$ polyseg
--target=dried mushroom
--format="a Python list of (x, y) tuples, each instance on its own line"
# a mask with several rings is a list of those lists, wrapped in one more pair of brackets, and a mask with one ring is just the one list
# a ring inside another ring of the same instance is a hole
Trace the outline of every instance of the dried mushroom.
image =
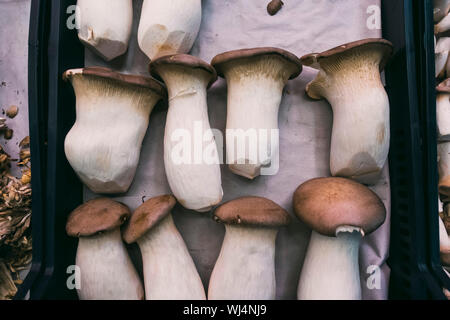
[(31, 262), (32, 246), (30, 225), (31, 219), (31, 179), (30, 160), (29, 137), (25, 137), (20, 144), (20, 160), (17, 164), (22, 170), (22, 178), (17, 178), (11, 175), (9, 171), (11, 164), (11, 158), (0, 145), (0, 258), (0, 300), (9, 299), (13, 298), (17, 291), (17, 286), (22, 282), (19, 277), (19, 271), (24, 270)]

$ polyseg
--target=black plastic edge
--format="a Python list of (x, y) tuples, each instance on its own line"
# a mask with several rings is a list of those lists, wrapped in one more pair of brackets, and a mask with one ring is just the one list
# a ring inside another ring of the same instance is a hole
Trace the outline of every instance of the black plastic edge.
[(67, 289), (66, 282), (68, 275), (66, 271), (68, 267), (75, 264), (75, 256), (71, 253), (76, 252), (77, 239), (69, 238), (65, 233), (65, 225), (68, 214), (82, 202), (82, 185), (65, 158), (64, 145), (65, 136), (75, 121), (75, 98), (71, 85), (62, 80), (62, 73), (67, 69), (82, 67), (84, 63), (84, 48), (77, 38), (77, 29), (69, 27), (75, 12), (69, 7), (76, 5), (76, 0), (61, 0), (59, 1), (51, 1), (51, 10), (47, 59), (48, 65), (48, 137), (46, 183), (44, 198), (46, 203), (45, 222), (45, 263), (39, 281), (32, 291), (31, 299), (76, 299), (76, 291)]
[(47, 41), (47, 22), (49, 15), (49, 5), (48, 1), (36, 0), (31, 1), (28, 49), (28, 105), (31, 158), (32, 183), (32, 216), (31, 220), (32, 236), (32, 262), (30, 270), (23, 283), (19, 286), (18, 291), (14, 299), (17, 300), (25, 299), (41, 273), (44, 262), (44, 250), (45, 246), (44, 239), (44, 228), (43, 230), (45, 206), (43, 193), (45, 189), (46, 155), (46, 127), (47, 121), (46, 117), (47, 89), (46, 57)]

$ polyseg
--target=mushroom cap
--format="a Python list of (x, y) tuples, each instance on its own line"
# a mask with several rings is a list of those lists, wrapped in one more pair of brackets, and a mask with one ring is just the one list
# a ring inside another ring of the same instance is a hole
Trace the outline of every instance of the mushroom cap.
[(380, 198), (371, 190), (365, 186), (352, 180), (335, 177), (329, 178), (316, 178), (308, 181), (299, 186), (294, 194), (293, 201), (294, 210), (297, 216), (312, 229), (325, 236), (335, 236), (339, 227), (346, 226), (351, 226), (361, 228), (365, 234), (369, 234), (382, 225), (386, 217), (386, 210), (384, 205)]
[(214, 219), (218, 222), (233, 225), (242, 225), (262, 227), (268, 227), (275, 228), (284, 226), (290, 224), (290, 217), (287, 211), (271, 200), (264, 198), (263, 197), (251, 197), (243, 197), (225, 203), (215, 210)]
[(217, 79), (217, 73), (215, 69), (209, 64), (201, 59), (191, 55), (185, 54), (174, 54), (172, 55), (163, 56), (152, 61), (149, 65), (149, 71), (152, 76), (158, 79), (161, 79), (160, 75), (158, 72), (157, 67), (161, 65), (175, 65), (183, 67), (190, 69), (199, 69), (210, 73), (211, 77), (207, 87), (210, 87)]
[(229, 62), (241, 59), (247, 59), (255, 57), (267, 56), (271, 56), (273, 55), (278, 56), (295, 65), (295, 72), (291, 75), (289, 79), (293, 79), (300, 75), (302, 71), (302, 64), (300, 60), (297, 56), (290, 52), (279, 48), (271, 47), (259, 47), (261, 48), (242, 49), (225, 52), (217, 55), (212, 59), (211, 63), (218, 72), (219, 76), (224, 77), (223, 72), (223, 66)]
[(439, 93), (450, 93), (450, 78), (447, 79), (443, 81), (436, 87), (436, 91)]
[(74, 75), (84, 75), (93, 76), (101, 78), (107, 79), (118, 82), (124, 84), (141, 87), (149, 89), (164, 99), (167, 99), (167, 91), (165, 85), (153, 78), (136, 75), (132, 75), (119, 73), (112, 70), (108, 68), (95, 66), (93, 67), (89, 67), (78, 69), (72, 69), (68, 70), (63, 73), (63, 79), (66, 81), (70, 80)]
[(308, 66), (318, 69), (321, 60), (328, 58), (337, 58), (343, 54), (364, 48), (369, 48), (378, 49), (382, 50), (383, 54), (383, 58), (380, 64), (380, 71), (384, 69), (393, 51), (393, 46), (391, 42), (387, 40), (380, 38), (368, 38), (344, 44), (334, 48), (328, 50), (321, 53), (313, 53), (302, 56), (300, 60), (302, 64)]
[(163, 195), (149, 199), (136, 209), (132, 215), (122, 234), (124, 241), (129, 244), (136, 242), (140, 238), (149, 230), (169, 214), (176, 203), (176, 199), (171, 195)]
[(130, 217), (131, 213), (128, 207), (123, 204), (107, 198), (98, 198), (89, 201), (79, 206), (69, 215), (66, 226), (66, 231), (69, 236), (76, 237), (87, 237), (92, 236), (118, 228)]

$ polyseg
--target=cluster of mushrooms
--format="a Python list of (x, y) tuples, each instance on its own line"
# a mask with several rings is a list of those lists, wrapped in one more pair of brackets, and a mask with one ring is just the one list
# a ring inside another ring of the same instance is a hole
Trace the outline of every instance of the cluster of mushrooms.
[(436, 104), (438, 145), (439, 193), (441, 201), (443, 205), (443, 210), (439, 216), (440, 254), (442, 264), (445, 270), (450, 271), (450, 172), (450, 77), (450, 61), (449, 57), (450, 47), (450, 0), (434, 0), (434, 7), (435, 35), (438, 39), (435, 46), (436, 77), (440, 82), (436, 88), (437, 94), (437, 100)]
[[(366, 39), (346, 44), (321, 53), (313, 53), (299, 58), (286, 50), (270, 47), (235, 50), (219, 54), (209, 63), (188, 54), (198, 33), (201, 19), (201, 0), (190, 0), (190, 6), (180, 6), (187, 0), (159, 1), (144, 0), (138, 35), (139, 46), (151, 60), (149, 67), (151, 77), (123, 74), (100, 67), (67, 70), (62, 77), (72, 83), (76, 97), (76, 121), (65, 138), (65, 154), (71, 166), (85, 185), (96, 194), (115, 194), (127, 192), (134, 178), (139, 160), (142, 143), (154, 105), (161, 100), (168, 104), (164, 143), (164, 163), (166, 175), (173, 195), (162, 195), (146, 201), (132, 213), (126, 205), (104, 197), (88, 201), (70, 213), (66, 227), (67, 234), (79, 238), (76, 262), (81, 271), (80, 299), (235, 299), (244, 300), (275, 299), (275, 242), (279, 229), (289, 224), (292, 219), (287, 211), (269, 199), (253, 196), (242, 197), (222, 204), (223, 194), (219, 161), (188, 164), (175, 162), (172, 157), (175, 147), (171, 137), (179, 128), (193, 133), (195, 123), (202, 122), (205, 148), (215, 141), (209, 125), (207, 91), (220, 75), (228, 84), (227, 129), (278, 129), (278, 114), (285, 84), (301, 74), (303, 65), (318, 69), (318, 75), (306, 88), (307, 95), (315, 100), (325, 99), (331, 104), (334, 116), (330, 157), (330, 170), (333, 177), (313, 179), (300, 185), (293, 195), (294, 210), (297, 217), (313, 229), (298, 288), (298, 299), (361, 299), (358, 251), (361, 238), (377, 229), (386, 219), (386, 210), (380, 198), (365, 185), (374, 185), (379, 179), (388, 155), (390, 135), (389, 124), (389, 102), (380, 74), (392, 52), (392, 43), (382, 39)], [(132, 21), (132, 0), (79, 0), (81, 15), (80, 41), (108, 61), (127, 51)], [(213, 219), (225, 225), (226, 234), (206, 292), (184, 241), (173, 221), (171, 211), (176, 204), (202, 213), (214, 211)], [(261, 175), (261, 169), (271, 164), (274, 150), (278, 152), (278, 141), (271, 141), (265, 152), (256, 151), (257, 157), (239, 158), (226, 146), (228, 168), (235, 174), (252, 180)], [(143, 265), (143, 282), (128, 254), (125, 243), (139, 244)], [(105, 7), (119, 13), (104, 15), (101, 10)], [(218, 149), (209, 151), (212, 160), (218, 159)], [(244, 155), (251, 154), (244, 140)], [(358, 127), (358, 136), (351, 133)]]

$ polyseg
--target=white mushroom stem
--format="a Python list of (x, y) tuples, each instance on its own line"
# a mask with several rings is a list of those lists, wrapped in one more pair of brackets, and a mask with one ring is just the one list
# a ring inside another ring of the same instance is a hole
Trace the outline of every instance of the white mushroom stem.
[(436, 108), (437, 116), (438, 140), (441, 141), (450, 141), (450, 93), (439, 93), (438, 91), (437, 96), (437, 110)]
[(81, 41), (88, 47), (107, 61), (109, 61), (125, 53), (127, 50), (132, 28), (133, 13), (132, 0), (78, 0), (77, 4), (78, 6), (80, 22), (78, 36)]
[(186, 208), (202, 212), (206, 212), (221, 201), (223, 194), (221, 183), (220, 163), (216, 143), (209, 124), (206, 90), (210, 76), (206, 71), (194, 70), (187, 70), (182, 67), (174, 66), (161, 66), (158, 70), (167, 86), (169, 94), (169, 108), (166, 123), (164, 141), (164, 161), (167, 178), (171, 189), (178, 202)]
[(450, 14), (447, 14), (439, 23), (435, 25), (434, 32), (436, 34), (440, 34), (450, 30)]
[(440, 78), (444, 77), (447, 71), (449, 63), (448, 64), (449, 58), (448, 60), (449, 55), (450, 45), (450, 37), (442, 37), (437, 41), (435, 49), (435, 77)]
[(72, 82), (76, 95), (76, 122), (67, 135), (65, 141), (65, 151), (67, 159), (84, 184), (95, 193), (122, 193), (127, 191), (131, 184), (135, 174), (140, 156), (141, 146), (148, 127), (150, 113), (160, 97), (148, 89), (137, 87), (133, 89), (126, 85), (121, 86), (110, 81), (90, 76), (73, 75)]
[(212, 273), (209, 285), (208, 296), (208, 300), (273, 300), (276, 296), (275, 263), (275, 241), (278, 230), (269, 228), (244, 227), (238, 226), (226, 225), (226, 233), (219, 256)]
[(438, 143), (438, 164), (439, 180), (442, 180), (449, 176), (450, 176), (450, 142), (445, 142), (441, 143)]
[(99, 235), (88, 237), (80, 237), (76, 258), (76, 265), (79, 267), (81, 280), (81, 288), (77, 289), (78, 295), (81, 300), (144, 300), (144, 291), (141, 281), (129, 256), (126, 247), (122, 241), (120, 229), (116, 229)]
[(227, 154), (227, 162), (231, 171), (246, 178), (253, 179), (261, 174), (261, 167), (270, 165), (274, 156), (279, 153), (278, 115), (283, 89), (293, 72), (287, 67), (287, 63), (276, 57), (265, 57), (265, 58), (224, 68), (224, 75), (227, 81), (228, 91), (227, 114), (227, 142), (226, 146)]
[(390, 139), (390, 129), (389, 100), (381, 80), (379, 69), (382, 53), (375, 51), (366, 50), (360, 53), (354, 53), (353, 57), (322, 65), (326, 71), (320, 70), (317, 78), (309, 85), (315, 87), (314, 91), (328, 100), (333, 110), (333, 125), (331, 142), (330, 165), (332, 175), (337, 176), (351, 178), (365, 184), (373, 184), (377, 182), (387, 159)]
[(434, 22), (437, 23), (443, 19), (449, 12), (450, 8), (450, 1), (448, 0), (434, 0)]
[(156, 225), (137, 241), (141, 251), (143, 263), (146, 300), (206, 300), (204, 288), (196, 268), (183, 239), (177, 229), (173, 221), (171, 214), (170, 214)]
[(362, 229), (351, 227), (344, 227), (338, 230), (335, 237), (326, 237), (312, 230), (311, 238), (301, 273), (297, 294), (299, 300), (361, 300), (361, 291), (359, 267), (359, 247), (363, 234)]
[(179, 53), (188, 53), (193, 45), (195, 41), (200, 28), (202, 13), (201, 0), (144, 0), (138, 32), (138, 42), (141, 49), (152, 61), (159, 57)]

